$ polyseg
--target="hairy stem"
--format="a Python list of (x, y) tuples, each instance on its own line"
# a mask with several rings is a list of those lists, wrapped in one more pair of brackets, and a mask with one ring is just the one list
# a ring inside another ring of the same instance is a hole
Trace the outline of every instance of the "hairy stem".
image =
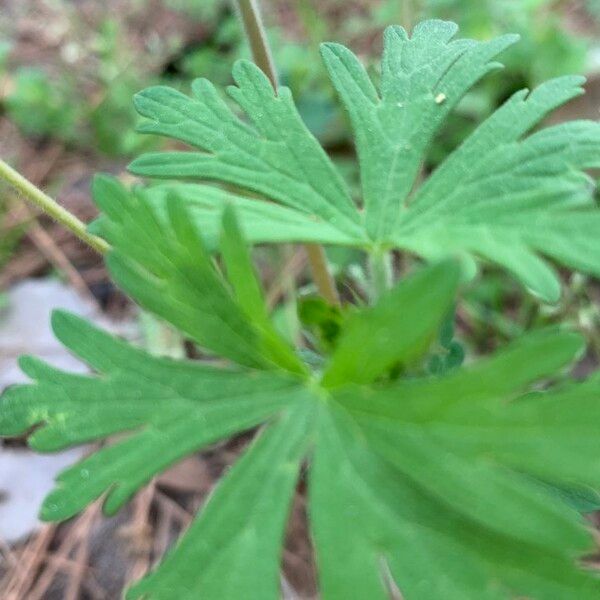
[(111, 247), (104, 240), (87, 232), (86, 225), (75, 216), (64, 208), (11, 167), (7, 163), (0, 159), (0, 179), (7, 183), (21, 195), (39, 208), (56, 221), (72, 232), (73, 234), (92, 248), (101, 254), (105, 254)]
[[(239, 11), (250, 45), (254, 61), (259, 68), (267, 75), (276, 91), (278, 87), (278, 79), (274, 63), (261, 18), (258, 5), (256, 0), (238, 0)], [(340, 299), (333, 279), (329, 271), (324, 250), (321, 246), (310, 244), (305, 244), (306, 249), (314, 281), (321, 295), (330, 303), (334, 305), (340, 305)]]
[(275, 90), (277, 90), (278, 84), (278, 79), (274, 63), (260, 14), (258, 5), (256, 0), (238, 0), (238, 4), (240, 13), (251, 49), (252, 55), (255, 63), (267, 76), (270, 80)]

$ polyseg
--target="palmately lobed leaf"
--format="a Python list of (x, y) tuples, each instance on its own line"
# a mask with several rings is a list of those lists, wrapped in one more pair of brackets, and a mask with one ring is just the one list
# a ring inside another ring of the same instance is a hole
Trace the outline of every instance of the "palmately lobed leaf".
[(406, 250), (434, 262), (448, 256), (477, 257), (504, 267), (544, 301), (555, 302), (561, 293), (558, 277), (543, 258), (599, 277), (600, 273), (599, 211), (593, 200), (596, 184), (585, 172), (600, 166), (600, 123), (584, 120), (551, 127), (528, 135), (550, 112), (581, 93), (584, 78), (572, 76), (551, 80), (531, 92), (522, 89), (479, 126), (422, 185), (418, 181), (421, 168), (437, 132), (458, 102), (485, 74), (501, 66), (494, 58), (518, 39), (510, 35), (484, 42), (456, 39), (457, 25), (433, 19), (417, 25), (410, 36), (402, 27), (390, 27), (385, 32), (380, 84), (376, 87), (355, 54), (340, 44), (323, 44), (322, 55), (329, 74), (349, 115), (356, 142), (362, 182), (361, 212), (356, 210), (335, 167), (302, 124), (286, 87), (275, 92), (257, 68), (246, 62), (238, 63), (233, 74), (238, 85), (228, 91), (249, 119), (249, 124), (237, 117), (206, 80), (195, 82), (193, 99), (168, 88), (149, 88), (137, 98), (138, 111), (147, 119), (141, 131), (169, 136), (201, 149), (204, 153), (157, 153), (140, 157), (131, 166), (134, 173), (151, 177), (209, 180), (238, 186), (242, 190), (257, 192), (274, 203), (258, 203), (251, 199), (187, 183), (168, 184), (160, 191), (148, 191), (158, 205), (167, 205), (170, 186), (191, 206), (197, 223), (213, 229), (224, 204), (231, 201), (243, 211), (245, 233), (252, 242), (315, 242), (356, 247), (378, 252), (382, 247)]
[(323, 44), (322, 54), (332, 80), (351, 118), (360, 162), (367, 230), (373, 239), (386, 239), (398, 224), (401, 204), (410, 192), (427, 148), (446, 117), (470, 87), (488, 72), (501, 66), (491, 60), (499, 53), (517, 40), (517, 36), (508, 35), (489, 42), (478, 43), (471, 40), (452, 40), (459, 28), (453, 23), (433, 20), (423, 22), (416, 26), (410, 38), (403, 27), (390, 27), (385, 31), (380, 90), (376, 89), (357, 57), (340, 44)]
[[(107, 261), (112, 276), (137, 302), (173, 325), (207, 350), (246, 366), (258, 368), (273, 368), (277, 366), (293, 372), (302, 372), (303, 367), (291, 348), (279, 338), (271, 324), (246, 311), (215, 267), (202, 237), (191, 221), (183, 201), (175, 196), (171, 198), (166, 213), (159, 211), (140, 194), (128, 191), (114, 179), (98, 176), (94, 182), (94, 197), (105, 216), (95, 224), (96, 228), (112, 245), (113, 249)], [(240, 245), (239, 252), (247, 252), (244, 241), (229, 235), (233, 246)], [(256, 275), (246, 267), (246, 281), (252, 280)]]
[[(139, 97), (139, 109), (153, 121), (145, 129), (194, 143), (205, 153), (140, 159), (135, 168), (150, 175), (190, 174), (253, 189), (281, 205), (257, 202), (227, 191), (182, 185), (130, 191), (108, 177), (96, 180), (93, 194), (103, 213), (94, 228), (112, 244), (107, 263), (113, 277), (142, 306), (171, 323), (217, 361), (210, 364), (153, 357), (72, 316), (57, 312), (52, 325), (60, 341), (94, 370), (88, 377), (62, 372), (32, 357), (21, 362), (32, 383), (7, 389), (0, 402), (0, 436), (24, 435), (41, 452), (109, 438), (108, 444), (62, 474), (42, 510), (44, 520), (69, 519), (104, 494), (104, 511), (111, 515), (153, 477), (187, 455), (240, 432), (256, 429), (254, 439), (218, 484), (186, 533), (161, 564), (128, 591), (131, 600), (278, 598), (282, 546), (287, 515), (299, 481), (308, 483), (308, 518), (316, 556), (320, 593), (323, 600), (404, 598), (408, 600), (510, 600), (519, 596), (540, 600), (591, 600), (600, 597), (600, 577), (581, 563), (596, 549), (590, 525), (565, 497), (600, 490), (600, 377), (553, 386), (552, 379), (583, 352), (581, 336), (558, 329), (533, 333), (485, 359), (431, 377), (418, 368), (456, 301), (461, 271), (453, 260), (439, 261), (412, 274), (370, 306), (355, 309), (338, 321), (339, 333), (317, 369), (307, 365), (274, 329), (244, 238), (270, 242), (267, 224), (281, 223), (280, 235), (330, 236), (366, 248), (395, 244), (436, 260), (450, 251), (483, 255), (511, 269), (535, 291), (550, 298), (557, 291), (537, 252), (595, 269), (594, 243), (567, 238), (577, 218), (596, 223), (583, 170), (596, 164), (597, 131), (593, 123), (566, 124), (523, 137), (550, 109), (578, 93), (581, 79), (565, 78), (516, 96), (480, 127), (410, 199), (399, 197), (395, 216), (392, 190), (408, 195), (422, 153), (442, 114), (483, 74), (496, 65), (491, 60), (512, 38), (481, 44), (453, 39), (454, 25), (432, 20), (417, 27), (411, 39), (400, 27), (387, 32), (382, 88), (376, 91), (351, 53), (336, 46), (324, 49), (343, 97), (355, 83), (363, 94), (352, 95), (355, 127), (367, 124), (386, 169), (364, 168), (365, 216), (352, 206), (330, 162), (299, 121), (287, 92), (276, 93), (249, 63), (237, 67), (233, 96), (253, 120), (252, 126), (238, 119), (207, 82), (196, 83), (195, 100), (161, 87)], [(386, 133), (396, 136), (392, 142), (412, 140), (407, 156), (385, 154)], [(222, 267), (209, 254), (219, 247)], [(202, 222), (210, 214), (205, 240)]]
[(261, 193), (285, 205), (315, 216), (358, 239), (362, 236), (359, 213), (352, 203), (347, 186), (323, 150), (302, 122), (287, 88), (280, 88), (276, 93), (267, 78), (257, 66), (247, 61), (239, 61), (235, 66), (233, 75), (237, 85), (227, 91), (251, 119), (251, 125), (240, 120), (220, 97), (212, 84), (204, 79), (198, 79), (192, 84), (193, 99), (167, 87), (150, 88), (136, 96), (136, 109), (149, 120), (141, 128), (141, 132), (165, 135), (186, 142), (204, 151), (200, 153), (161, 153), (146, 155), (134, 161), (130, 169), (137, 174), (158, 177), (200, 178), (226, 182)]
[[(396, 364), (421, 359), (453, 304), (460, 274), (454, 262), (445, 262), (412, 275), (372, 307), (359, 309), (341, 323), (340, 339), (322, 373), (271, 368), (212, 366), (153, 357), (92, 327), (77, 317), (57, 313), (52, 321), (58, 338), (97, 372), (90, 376), (66, 374), (34, 359), (23, 359), (23, 369), (35, 382), (7, 390), (0, 406), (0, 434), (19, 435), (37, 427), (29, 437), (32, 447), (46, 452), (119, 434), (126, 434), (64, 472), (44, 505), (41, 517), (52, 521), (70, 517), (105, 493), (104, 512), (114, 513), (145, 483), (182, 457), (236, 433), (261, 425), (254, 440), (235, 466), (227, 472), (183, 538), (155, 571), (131, 589), (127, 597), (159, 600), (207, 598), (278, 598), (282, 539), (287, 515), (304, 463), (308, 470), (309, 518), (317, 559), (322, 598), (386, 598), (396, 586), (407, 600), (421, 600), (474, 597), (505, 600), (521, 595), (537, 598), (597, 598), (600, 581), (576, 565), (576, 560), (593, 551), (593, 539), (583, 518), (554, 489), (583, 490), (600, 488), (599, 378), (541, 393), (525, 394), (539, 380), (553, 375), (582, 351), (580, 336), (555, 330), (533, 334), (485, 361), (436, 377), (389, 380), (384, 372)], [(231, 284), (230, 298), (248, 324), (258, 323), (268, 331), (268, 319), (233, 212), (226, 211), (223, 225), (224, 261)], [(143, 228), (155, 208), (141, 197), (128, 207), (130, 223), (125, 225), (124, 213), (106, 213), (101, 227), (136, 244), (133, 228)], [(197, 247), (197, 239), (178, 226), (161, 232), (187, 251)], [(209, 295), (226, 284), (215, 272), (197, 291)], [(150, 278), (143, 285), (143, 298), (164, 293)], [(177, 261), (160, 263), (163, 278), (178, 274)], [(270, 356), (268, 345), (256, 350)]]
[(45, 502), (41, 516), (49, 521), (71, 517), (106, 492), (105, 509), (110, 515), (117, 510), (142, 486), (173, 463), (192, 452), (261, 423), (293, 402), (300, 389), (297, 381), (283, 375), (252, 373), (156, 358), (113, 338), (74, 316), (56, 312), (52, 321), (55, 334), (70, 350), (98, 372), (98, 378), (64, 373), (34, 358), (22, 358), (22, 370), (36, 381), (35, 385), (16, 386), (4, 393), (0, 415), (0, 429), (4, 435), (19, 435), (37, 427), (28, 440), (33, 449), (46, 452), (105, 438), (121, 432), (131, 432), (129, 436), (98, 451), (61, 475), (56, 489)]

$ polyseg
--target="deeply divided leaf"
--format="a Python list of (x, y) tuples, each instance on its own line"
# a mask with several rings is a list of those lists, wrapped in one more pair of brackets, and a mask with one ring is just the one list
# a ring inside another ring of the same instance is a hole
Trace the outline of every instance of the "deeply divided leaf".
[[(181, 198), (174, 196), (170, 198), (167, 212), (160, 212), (141, 195), (125, 190), (115, 179), (97, 178), (94, 185), (95, 200), (105, 214), (95, 226), (114, 247), (107, 261), (111, 274), (118, 284), (143, 306), (172, 324), (206, 349), (245, 365), (258, 368), (272, 368), (277, 365), (294, 372), (302, 371), (302, 367), (291, 348), (282, 340), (266, 320), (243, 306), (248, 300), (245, 292), (237, 297), (217, 269)], [(229, 262), (239, 283), (241, 274), (234, 267), (244, 268), (241, 264), (245, 251), (242, 242), (232, 238), (232, 228), (236, 228), (235, 217), (231, 216), (226, 221), (225, 239), (229, 240), (227, 257), (234, 253)], [(254, 276), (246, 263), (246, 287)], [(255, 292), (254, 304), (264, 302)]]
[(136, 96), (136, 107), (141, 114), (149, 119), (140, 129), (144, 132), (169, 136), (195, 146), (205, 152), (189, 153), (150, 154), (137, 159), (131, 167), (135, 173), (157, 177), (199, 178), (227, 182), (258, 192), (285, 205), (315, 216), (358, 238), (361, 234), (359, 214), (353, 205), (346, 185), (323, 150), (303, 123), (294, 105), (289, 89), (281, 88), (276, 92), (267, 78), (258, 67), (247, 61), (238, 61), (233, 74), (237, 85), (229, 88), (228, 93), (250, 118), (251, 123), (243, 122), (223, 100), (210, 82), (204, 79), (195, 80), (192, 87), (193, 99), (167, 87), (150, 88)]
[(469, 40), (452, 40), (458, 29), (455, 24), (441, 21), (426, 21), (416, 26), (410, 38), (402, 27), (390, 27), (385, 31), (380, 90), (375, 88), (364, 68), (353, 53), (339, 44), (324, 44), (322, 53), (330, 75), (352, 120), (360, 162), (367, 230), (374, 239), (383, 239), (393, 231), (400, 217), (400, 208), (411, 190), (428, 146), (444, 120), (469, 88), (488, 72), (500, 65), (491, 61), (497, 54), (516, 41), (516, 36), (506, 36), (489, 42), (479, 43)]
[[(430, 344), (439, 338), (448, 350), (453, 338), (447, 315), (453, 314), (461, 276), (457, 260), (438, 260), (449, 255), (476, 255), (501, 264), (542, 297), (555, 300), (559, 292), (556, 278), (541, 256), (593, 273), (600, 273), (598, 214), (586, 170), (600, 165), (600, 124), (588, 122), (569, 123), (528, 133), (554, 108), (580, 92), (580, 78), (562, 78), (514, 96), (471, 135), (425, 183), (413, 190), (426, 150), (450, 110), (485, 73), (497, 66), (493, 58), (515, 39), (510, 36), (483, 43), (454, 39), (455, 25), (430, 20), (416, 27), (411, 37), (399, 26), (386, 32), (381, 85), (377, 89), (355, 56), (342, 46), (326, 45), (322, 54), (353, 124), (362, 173), (363, 203), (359, 211), (331, 161), (302, 123), (286, 88), (275, 91), (258, 69), (245, 61), (236, 65), (230, 96), (244, 112), (242, 117), (204, 79), (194, 83), (192, 98), (168, 88), (151, 88), (137, 98), (138, 109), (148, 120), (142, 129), (191, 144), (200, 151), (142, 156), (132, 167), (141, 175), (212, 180), (239, 188), (236, 192), (188, 183), (129, 190), (110, 177), (95, 180), (94, 197), (102, 213), (94, 228), (112, 245), (107, 262), (115, 281), (143, 307), (175, 327), (211, 361), (176, 361), (152, 356), (70, 315), (56, 312), (52, 323), (58, 339), (93, 370), (88, 376), (66, 373), (29, 356), (20, 362), (31, 383), (7, 389), (0, 402), (0, 435), (27, 436), (32, 448), (48, 452), (99, 440), (107, 443), (60, 475), (41, 512), (45, 520), (69, 519), (103, 496), (105, 513), (113, 514), (146, 483), (182, 458), (244, 431), (255, 437), (206, 500), (188, 531), (157, 568), (129, 590), (131, 600), (279, 598), (282, 548), (288, 512), (296, 494), (305, 495), (322, 599), (489, 600), (591, 600), (600, 597), (600, 577), (585, 561), (597, 550), (589, 522), (575, 509), (574, 497), (596, 498), (600, 485), (600, 377), (554, 383), (583, 351), (580, 335), (557, 328), (533, 333), (488, 357), (433, 374), (424, 365)], [(376, 253), (394, 247), (411, 250), (435, 263), (410, 274), (368, 307), (330, 307), (306, 301), (302, 320), (321, 333), (323, 354), (311, 362), (277, 334), (246, 242), (304, 241), (357, 246)]]
[[(179, 362), (153, 357), (90, 326), (78, 318), (58, 312), (53, 325), (62, 342), (97, 372), (89, 376), (67, 374), (35, 359), (24, 359), (21, 364), (34, 383), (9, 389), (1, 400), (0, 433), (18, 436), (36, 427), (28, 439), (34, 448), (47, 452), (120, 434), (118, 438), (63, 473), (43, 506), (44, 519), (67, 519), (104, 494), (104, 510), (111, 515), (145, 483), (184, 456), (234, 434), (261, 425), (254, 441), (217, 487), (179, 543), (156, 570), (131, 589), (128, 597), (164, 600), (171, 598), (278, 598), (282, 539), (289, 507), (306, 464), (310, 520), (322, 598), (389, 598), (398, 589), (407, 600), (482, 598), (509, 600), (514, 597), (591, 599), (598, 597), (600, 580), (575, 563), (595, 549), (587, 523), (557, 489), (581, 490), (600, 489), (600, 437), (600, 380), (596, 377), (539, 392), (530, 387), (569, 363), (581, 352), (581, 338), (555, 329), (533, 334), (490, 358), (437, 377), (386, 378), (360, 349), (370, 337), (356, 338), (362, 323), (375, 329), (387, 318), (395, 336), (387, 341), (375, 334), (371, 352), (386, 352), (381, 364), (418, 358), (451, 307), (459, 273), (453, 264), (443, 263), (413, 275), (377, 304), (341, 321), (341, 340), (321, 375)], [(231, 272), (248, 278), (245, 248), (229, 239), (228, 262)], [(348, 367), (350, 343), (368, 366)], [(432, 315), (415, 327), (425, 300)], [(226, 216), (225, 236), (235, 233), (232, 214)], [(245, 300), (258, 303), (261, 291), (253, 286)], [(391, 297), (400, 317), (389, 315)]]
[(300, 392), (297, 382), (281, 375), (242, 372), (238, 369), (219, 369), (196, 363), (177, 362), (153, 357), (107, 335), (72, 315), (57, 312), (52, 320), (56, 335), (68, 348), (98, 372), (98, 376), (85, 376), (63, 373), (33, 358), (22, 358), (21, 367), (37, 383), (11, 388), (4, 394), (0, 416), (0, 429), (4, 435), (20, 435), (37, 426), (29, 439), (30, 446), (41, 451), (52, 451), (126, 432), (131, 434), (103, 448), (61, 474), (56, 490), (46, 500), (42, 513), (44, 519), (59, 520), (72, 516), (106, 492), (105, 511), (114, 513), (141, 487), (166, 468), (188, 454), (241, 431), (249, 429), (282, 411)]
[[(165, 87), (147, 89), (136, 99), (139, 112), (147, 119), (141, 131), (173, 137), (198, 148), (204, 152), (159, 153), (140, 157), (131, 166), (135, 173), (152, 177), (212, 180), (235, 185), (247, 192), (256, 192), (282, 206), (237, 196), (234, 202), (244, 210), (244, 228), (249, 240), (260, 242), (304, 241), (355, 246), (377, 252), (382, 248), (400, 248), (434, 262), (449, 255), (481, 258), (504, 267), (544, 301), (557, 301), (560, 291), (558, 278), (544, 258), (593, 275), (600, 276), (600, 214), (593, 200), (596, 183), (585, 172), (600, 167), (600, 123), (588, 121), (571, 122), (530, 133), (550, 112), (582, 92), (583, 77), (562, 77), (548, 82), (533, 91), (518, 91), (459, 146), (433, 174), (423, 172), (424, 161), (437, 133), (460, 100), (486, 74), (502, 65), (494, 59), (518, 38), (510, 35), (484, 42), (456, 38), (456, 24), (434, 20), (418, 24), (410, 36), (402, 27), (390, 27), (385, 31), (380, 83), (376, 86), (355, 54), (340, 44), (323, 44), (322, 54), (328, 73), (349, 115), (356, 142), (362, 185), (361, 212), (356, 209), (338, 172), (301, 122), (287, 88), (274, 89), (256, 67), (241, 61), (233, 71), (237, 86), (227, 90), (248, 118), (240, 118), (205, 79), (194, 82), (192, 98)], [(180, 183), (170, 185), (193, 207), (195, 219), (210, 228), (227, 192)], [(168, 203), (167, 191), (152, 192), (158, 205)]]

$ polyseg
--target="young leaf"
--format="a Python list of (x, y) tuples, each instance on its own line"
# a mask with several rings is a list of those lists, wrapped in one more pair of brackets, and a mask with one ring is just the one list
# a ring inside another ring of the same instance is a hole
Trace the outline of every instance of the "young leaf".
[[(457, 25), (432, 19), (418, 24), (410, 37), (402, 27), (390, 27), (385, 34), (381, 84), (377, 90), (355, 54), (338, 44), (324, 44), (322, 53), (328, 72), (348, 112), (355, 134), (362, 181), (364, 220), (353, 207), (337, 172), (299, 121), (288, 90), (282, 88), (276, 96), (265, 77), (247, 63), (237, 64), (234, 74), (239, 87), (229, 91), (256, 127), (237, 119), (206, 80), (196, 83), (194, 100), (167, 88), (150, 88), (138, 98), (138, 110), (150, 120), (142, 130), (171, 136), (203, 149), (208, 153), (155, 154), (139, 158), (132, 166), (134, 172), (154, 177), (179, 177), (227, 182), (260, 193), (284, 207), (237, 197), (234, 202), (244, 211), (243, 230), (252, 242), (304, 241), (355, 246), (376, 252), (386, 248), (400, 248), (434, 262), (448, 256), (478, 257), (504, 267), (544, 301), (556, 301), (560, 293), (559, 279), (543, 258), (600, 277), (600, 213), (594, 202), (595, 183), (585, 172), (600, 167), (600, 123), (584, 121), (561, 124), (527, 135), (550, 112), (582, 92), (582, 77), (563, 77), (549, 81), (531, 92), (520, 90), (478, 128), (421, 186), (416, 183), (420, 168), (436, 133), (464, 94), (489, 71), (500, 66), (493, 58), (518, 39), (511, 35), (485, 42), (455, 39)], [(214, 230), (212, 210), (223, 205), (223, 192), (208, 192), (206, 188), (178, 184), (173, 186), (194, 209), (194, 217)], [(165, 204), (166, 191), (154, 192), (158, 204)]]
[(301, 299), (298, 303), (298, 317), (303, 326), (316, 338), (317, 343), (327, 349), (335, 348), (346, 317), (345, 312), (339, 307), (329, 304), (321, 297), (312, 296)]
[(115, 180), (99, 176), (94, 183), (94, 199), (105, 214), (95, 227), (113, 246), (107, 261), (111, 274), (118, 284), (143, 306), (167, 321), (207, 349), (244, 365), (257, 368), (272, 368), (277, 365), (294, 372), (301, 372), (303, 368), (292, 349), (276, 335), (273, 329), (264, 326), (264, 319), (258, 323), (240, 304), (216, 269), (195, 226), (189, 218), (183, 202), (176, 197), (170, 198), (166, 214), (156, 210), (143, 195), (128, 192)]
[(445, 262), (416, 274), (383, 296), (375, 306), (363, 310), (348, 318), (329, 365), (323, 376), (323, 385), (332, 387), (349, 383), (367, 384), (373, 381), (396, 363), (406, 363), (412, 361), (427, 349), (454, 300), (459, 278), (459, 269), (457, 263)]

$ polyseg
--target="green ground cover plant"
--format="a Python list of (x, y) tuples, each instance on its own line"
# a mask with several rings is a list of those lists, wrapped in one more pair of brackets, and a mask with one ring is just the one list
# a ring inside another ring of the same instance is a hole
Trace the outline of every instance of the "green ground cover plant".
[(186, 184), (150, 189), (151, 203), (164, 205), (173, 193), (185, 197), (213, 240), (221, 207), (228, 203), (238, 207), (250, 242), (305, 241), (362, 247), (374, 256), (392, 248), (405, 249), (432, 260), (451, 253), (480, 256), (504, 266), (544, 300), (556, 301), (559, 294), (558, 279), (538, 254), (545, 254), (568, 266), (598, 275), (599, 245), (594, 233), (600, 221), (593, 200), (593, 182), (584, 170), (600, 166), (600, 124), (592, 121), (565, 123), (528, 134), (550, 111), (582, 92), (583, 78), (568, 76), (549, 81), (534, 90), (517, 92), (495, 113), (480, 125), (431, 177), (414, 189), (427, 148), (445, 119), (467, 90), (488, 72), (500, 66), (493, 58), (517, 40), (511, 35), (484, 42), (453, 40), (455, 24), (428, 20), (415, 28), (411, 39), (401, 27), (390, 27), (386, 33), (380, 90), (376, 89), (357, 58), (345, 46), (325, 44), (321, 53), (353, 124), (361, 172), (363, 204), (355, 207), (343, 179), (299, 118), (286, 87), (275, 92), (264, 74), (252, 62), (238, 62), (233, 70), (236, 84), (227, 91), (250, 119), (250, 125), (239, 118), (206, 79), (195, 80), (192, 98), (168, 87), (153, 87), (136, 95), (136, 107), (147, 120), (140, 131), (172, 137), (196, 147), (200, 152), (149, 153), (140, 157), (130, 167), (135, 174), (158, 178), (216, 180), (260, 193), (278, 205), (252, 202), (233, 195)]
[[(209, 361), (160, 359), (113, 337), (72, 315), (56, 312), (52, 327), (62, 343), (94, 370), (88, 377), (62, 372), (31, 356), (20, 362), (31, 383), (7, 389), (0, 402), (0, 433), (5, 436), (28, 435), (31, 448), (48, 452), (91, 441), (119, 437), (63, 473), (41, 510), (48, 521), (68, 519), (102, 496), (106, 514), (115, 514), (145, 483), (181, 458), (241, 432), (256, 431), (252, 442), (219, 483), (182, 539), (155, 570), (127, 591), (128, 599), (280, 598), (280, 560), (287, 515), (299, 482), (307, 485), (309, 523), (322, 599), (388, 599), (399, 591), (406, 600), (490, 599), (594, 599), (600, 596), (600, 578), (584, 561), (596, 550), (594, 533), (576, 500), (600, 488), (600, 380), (596, 374), (581, 382), (563, 376), (586, 346), (579, 334), (559, 326), (529, 333), (491, 355), (463, 363), (454, 343), (453, 314), (463, 288), (483, 260), (501, 266), (535, 295), (550, 303), (560, 298), (560, 280), (548, 261), (594, 275), (600, 275), (599, 215), (589, 170), (600, 166), (600, 123), (582, 120), (536, 129), (549, 112), (582, 92), (582, 77), (563, 77), (513, 95), (425, 180), (420, 169), (438, 130), (466, 92), (499, 64), (495, 57), (518, 40), (512, 34), (484, 42), (456, 38), (457, 25), (433, 19), (419, 23), (410, 34), (400, 26), (386, 29), (380, 81), (376, 86), (352, 51), (336, 43), (321, 46), (324, 63), (352, 124), (361, 175), (362, 201), (356, 206), (341, 175), (298, 115), (290, 91), (248, 60), (235, 64), (228, 100), (207, 80), (195, 80), (191, 96), (164, 86), (149, 88), (135, 97), (144, 133), (163, 135), (191, 145), (195, 150), (144, 154), (131, 164), (132, 173), (168, 182), (128, 188), (109, 176), (96, 177), (92, 195), (102, 214), (89, 232), (72, 222), (67, 225), (103, 253), (113, 279), (133, 300), (193, 341)], [(300, 317), (310, 331), (311, 358), (284, 339), (273, 324), (251, 256), (252, 245), (294, 242), (359, 248), (369, 266), (370, 298), (354, 303), (319, 300), (303, 304)], [(0, 174), (63, 222), (68, 217), (3, 165)], [(400, 281), (395, 281), (391, 251), (416, 255), (424, 262)]]

